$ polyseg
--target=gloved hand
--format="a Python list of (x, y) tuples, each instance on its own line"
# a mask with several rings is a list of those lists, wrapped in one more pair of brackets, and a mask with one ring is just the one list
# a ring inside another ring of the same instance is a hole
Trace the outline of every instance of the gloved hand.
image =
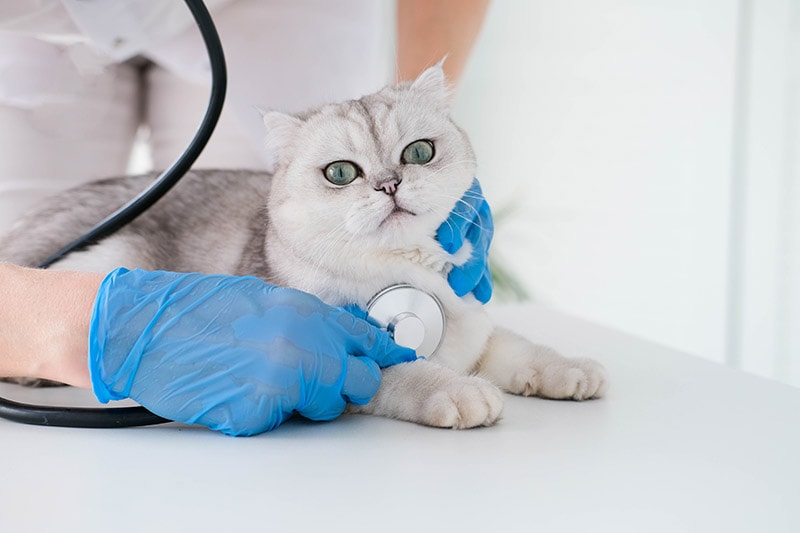
[(347, 403), (366, 404), (378, 389), (381, 367), (416, 359), (414, 351), (397, 346), (387, 333), (341, 309), (326, 305), (316, 297), (293, 289), (274, 287), (257, 278), (116, 269), (103, 280), (95, 301), (89, 336), (89, 365), (94, 394), (102, 402), (130, 397), (159, 416), (177, 421), (202, 424), (230, 435), (252, 435), (275, 428), (294, 412), (313, 420), (330, 420), (342, 413)]
[(473, 248), (471, 256), (465, 264), (453, 268), (448, 276), (448, 281), (456, 294), (460, 297), (472, 292), (481, 303), (488, 303), (492, 294), (492, 278), (488, 266), (488, 253), (494, 230), (493, 218), (488, 204), (483, 196), (479, 182), (475, 179), (471, 187), (456, 204), (449, 217), (437, 230), (437, 239), (448, 253), (454, 254), (462, 247), (465, 239), (471, 243)]

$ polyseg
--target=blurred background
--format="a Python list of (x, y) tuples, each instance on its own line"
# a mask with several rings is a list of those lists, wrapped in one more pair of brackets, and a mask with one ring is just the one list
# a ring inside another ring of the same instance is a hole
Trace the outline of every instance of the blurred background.
[(800, 0), (495, 0), (455, 98), (455, 118), (470, 134), (477, 153), (481, 180), (495, 211), (505, 212), (495, 239), (494, 258), (518, 280), (531, 300), (693, 354), (800, 386), (800, 42)]

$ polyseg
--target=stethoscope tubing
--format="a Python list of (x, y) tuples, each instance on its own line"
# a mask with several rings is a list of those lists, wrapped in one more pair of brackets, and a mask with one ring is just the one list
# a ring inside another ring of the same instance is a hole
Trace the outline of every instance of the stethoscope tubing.
[[(227, 84), (227, 70), (223, 51), (219, 36), (208, 11), (202, 0), (184, 0), (199, 29), (208, 53), (212, 77), (211, 89), (208, 106), (197, 132), (184, 151), (169, 168), (165, 171), (142, 193), (80, 237), (40, 263), (38, 268), (46, 268), (68, 254), (110, 235), (136, 218), (163, 197), (185, 174), (197, 159), (209, 140), (217, 123), (223, 107)], [(24, 404), (0, 397), (0, 417), (20, 423), (49, 426), (91, 428), (118, 428), (161, 424), (171, 421), (155, 414), (143, 407), (91, 408), (58, 407)]]

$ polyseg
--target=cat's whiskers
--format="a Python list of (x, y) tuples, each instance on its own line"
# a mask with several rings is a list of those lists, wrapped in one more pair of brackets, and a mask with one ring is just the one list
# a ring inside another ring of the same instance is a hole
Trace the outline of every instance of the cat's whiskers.
[[(488, 229), (483, 222), (483, 218), (478, 210), (471, 204), (467, 202), (461, 197), (457, 197), (438, 192), (437, 196), (454, 200), (458, 203), (462, 204), (474, 213), (475, 217), (471, 218), (460, 213), (454, 210), (450, 214), (465, 221), (473, 223), (482, 230), (486, 230)], [(470, 196), (465, 193), (464, 197), (476, 198), (480, 198), (480, 195)], [(449, 223), (449, 220), (445, 221)]]
[[(473, 159), (461, 159), (463, 160), (452, 161), (448, 163), (443, 165), (435, 170), (430, 171), (426, 177), (425, 182), (430, 182), (431, 178), (435, 178), (440, 174), (451, 169), (456, 166), (467, 165), (475, 166), (477, 162)], [(426, 194), (430, 193), (429, 188), (423, 184), (422, 187), (425, 187)]]

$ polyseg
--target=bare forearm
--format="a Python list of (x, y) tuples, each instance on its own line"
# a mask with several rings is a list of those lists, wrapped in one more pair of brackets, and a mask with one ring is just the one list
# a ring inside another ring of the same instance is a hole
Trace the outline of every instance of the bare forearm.
[(90, 383), (87, 363), (88, 333), (93, 304), (102, 276), (98, 274), (36, 270), (0, 263), (0, 352), (0, 376), (24, 376), (50, 379), (89, 389)]
[(470, 52), (478, 35), (490, 0), (397, 0), (397, 42), (398, 80), (413, 79), (426, 68), (434, 64), (447, 54), (444, 70), (449, 81), (454, 84), (459, 80)]

